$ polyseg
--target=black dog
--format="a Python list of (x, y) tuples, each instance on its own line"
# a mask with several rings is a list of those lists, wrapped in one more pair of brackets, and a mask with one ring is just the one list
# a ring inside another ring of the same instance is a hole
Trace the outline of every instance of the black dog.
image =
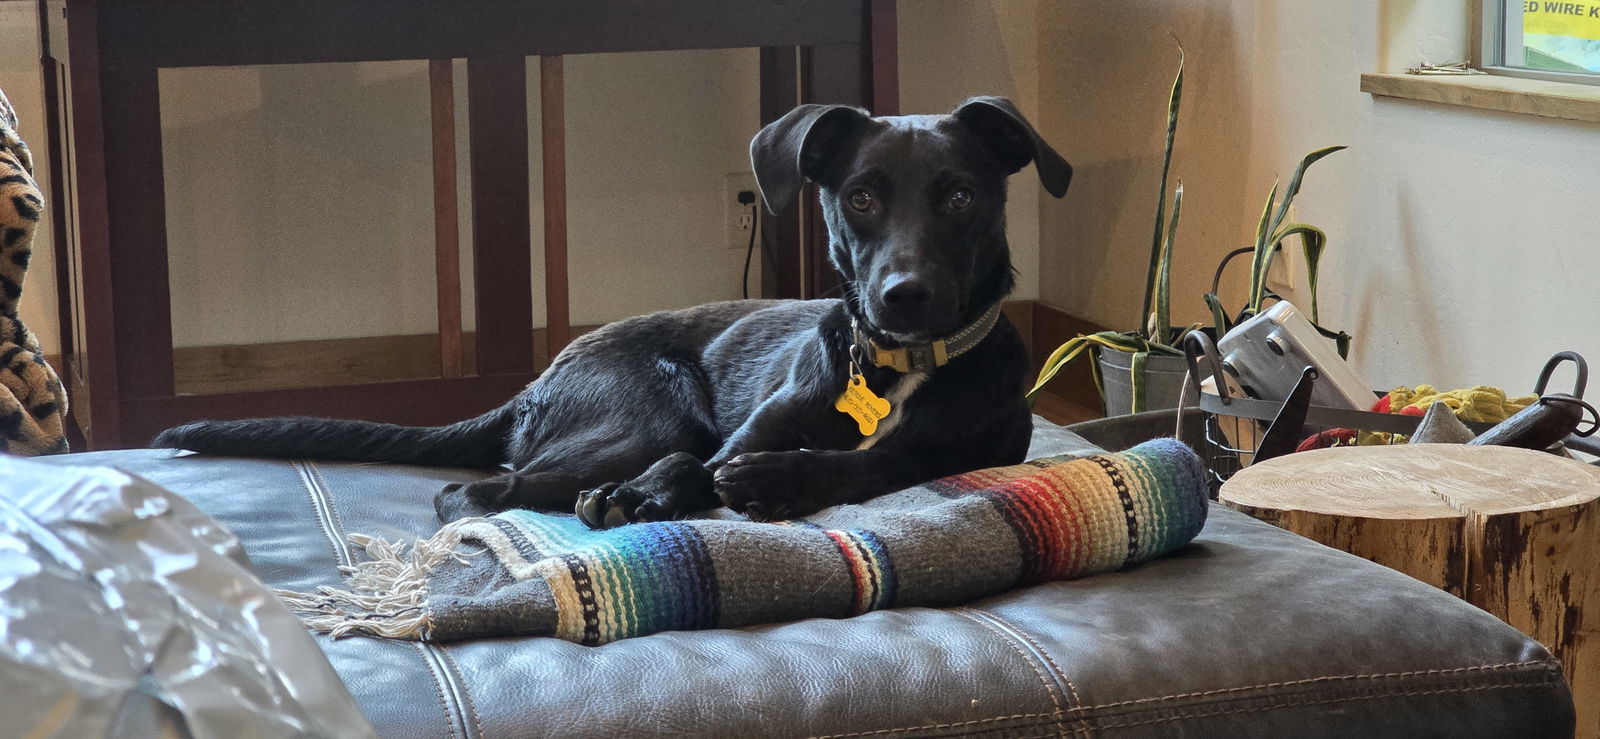
[[(974, 98), (946, 116), (874, 117), (848, 106), (802, 105), (762, 130), (751, 144), (752, 164), (764, 199), (774, 213), (794, 203), (805, 179), (817, 183), (830, 238), (829, 258), (843, 277), (843, 300), (726, 302), (626, 319), (576, 339), (541, 377), (506, 405), (475, 419), (432, 429), (306, 417), (194, 423), (162, 432), (154, 444), (213, 454), (313, 458), (475, 467), (507, 464), (515, 471), (441, 491), (434, 503), (444, 521), (511, 508), (575, 509), (591, 527), (669, 519), (722, 505), (760, 520), (803, 516), (832, 505), (860, 501), (945, 475), (1023, 460), (1032, 427), (1023, 395), (1028, 361), (1025, 346), (998, 308), (1014, 284), (1004, 227), (1005, 179), (1033, 161), (1046, 190), (1060, 198), (1068, 187), (1072, 169), (1004, 98)], [(859, 419), (839, 409), (876, 416), (859, 381), (891, 405), (887, 417)]]

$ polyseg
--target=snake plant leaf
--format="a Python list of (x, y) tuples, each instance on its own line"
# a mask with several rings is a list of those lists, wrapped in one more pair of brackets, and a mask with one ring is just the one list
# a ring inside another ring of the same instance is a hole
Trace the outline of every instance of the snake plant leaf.
[(1144, 369), (1149, 352), (1136, 352), (1131, 356), (1130, 367), (1131, 403), (1130, 412), (1135, 413), (1143, 412), (1146, 408), (1147, 387), (1144, 381)]
[(1164, 343), (1151, 342), (1147, 344), (1147, 352), (1154, 355), (1177, 356), (1183, 356), (1182, 350), (1177, 348), (1180, 342), (1175, 340), (1172, 344)]
[(1147, 343), (1140, 337), (1114, 331), (1107, 331), (1085, 336), (1081, 335), (1069, 340), (1056, 349), (1045, 361), (1034, 386), (1026, 393), (1025, 398), (1031, 402), (1034, 398), (1064, 367), (1096, 346), (1103, 346), (1129, 352), (1147, 351)]
[(1136, 332), (1127, 333), (1114, 331), (1106, 331), (1087, 336), (1091, 343), (1097, 346), (1112, 348), (1128, 352), (1144, 351), (1149, 343), (1146, 338)]
[(1080, 336), (1066, 341), (1046, 360), (1034, 385), (1025, 395), (1026, 400), (1031, 404), (1034, 399), (1064, 366), (1087, 350), (1088, 345), (1086, 337)]
[[(1312, 321), (1315, 321), (1316, 283), (1314, 272), (1322, 252), (1326, 246), (1327, 236), (1321, 229), (1307, 224), (1292, 224), (1275, 233), (1270, 240), (1271, 247), (1267, 251), (1267, 257), (1260, 260), (1260, 274), (1252, 276), (1252, 284), (1260, 283), (1260, 290), (1250, 307), (1253, 311), (1259, 313), (1262, 308), (1262, 304), (1270, 292), (1265, 286), (1273, 260), (1278, 257), (1283, 241), (1295, 236), (1300, 236), (1305, 244), (1310, 282), (1313, 311)], [(1270, 296), (1281, 299), (1279, 295)], [(1312, 257), (1314, 252), (1316, 261)]]
[(1312, 326), (1320, 334), (1335, 341), (1337, 350), (1342, 359), (1348, 359), (1348, 353), (1352, 339), (1350, 335), (1343, 331), (1335, 332), (1325, 328), (1313, 321)]
[(1175, 238), (1180, 219), (1182, 201), (1184, 190), (1181, 178), (1177, 184), (1173, 197), (1171, 214), (1159, 254), (1158, 267), (1154, 289), (1155, 304), (1148, 317), (1145, 335), (1151, 342), (1161, 343), (1167, 341), (1171, 332), (1170, 307), (1170, 291), (1172, 258)]
[(1203, 299), (1211, 312), (1218, 336), (1224, 335), (1231, 329), (1233, 324), (1229, 321), (1226, 311), (1216, 293), (1210, 292), (1204, 294)]
[(1202, 320), (1191, 324), (1176, 332), (1170, 344), (1151, 344), (1152, 353), (1169, 353), (1174, 356), (1184, 356), (1185, 352), (1179, 348), (1183, 346), (1187, 336), (1191, 333), (1202, 331), (1206, 325)]
[(1325, 233), (1315, 227), (1303, 224), (1296, 224), (1290, 228), (1302, 227), (1307, 229), (1303, 234), (1303, 252), (1307, 269), (1308, 288), (1311, 300), (1311, 319), (1314, 324), (1319, 320), (1317, 304), (1319, 265), (1327, 243), (1327, 237)]
[[(1146, 289), (1142, 305), (1142, 316), (1151, 316), (1157, 296), (1156, 282), (1164, 231), (1166, 193), (1181, 100), (1184, 65), (1184, 54), (1180, 45), (1179, 50), (1180, 56), (1178, 69), (1170, 92), (1161, 173), (1159, 183), (1158, 199), (1150, 259), (1147, 270)], [(1162, 338), (1153, 334), (1150, 338)], [(1164, 291), (1160, 296), (1167, 297)]]
[[(1106, 331), (1088, 335), (1081, 335), (1069, 340), (1056, 349), (1046, 360), (1034, 385), (1024, 396), (1030, 403), (1065, 366), (1097, 347), (1114, 349), (1132, 354), (1147, 353), (1153, 351), (1178, 353), (1175, 349), (1162, 345), (1155, 345), (1139, 335), (1114, 331)], [(1100, 384), (1097, 365), (1092, 364), (1098, 388)]]
[(1278, 191), (1279, 182), (1275, 180), (1258, 223), (1255, 247), (1252, 254), (1252, 262), (1250, 276), (1250, 284), (1246, 302), (1247, 308), (1252, 309), (1259, 304), (1261, 292), (1264, 286), (1260, 278), (1264, 273), (1263, 265), (1269, 258), (1268, 238), (1271, 233), (1269, 220)]
[(1272, 229), (1276, 230), (1283, 221), (1292, 201), (1299, 191), (1306, 171), (1313, 163), (1333, 153), (1348, 148), (1342, 145), (1336, 145), (1314, 150), (1303, 157), (1290, 181), (1283, 198), (1272, 220)]

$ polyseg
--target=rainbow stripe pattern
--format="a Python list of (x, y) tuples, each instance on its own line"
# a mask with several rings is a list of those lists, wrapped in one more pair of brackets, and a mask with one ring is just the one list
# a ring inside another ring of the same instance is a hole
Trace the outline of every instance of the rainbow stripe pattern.
[(670, 630), (737, 627), (814, 617), (843, 618), (892, 607), (958, 605), (1015, 587), (1115, 570), (1159, 557), (1190, 542), (1205, 524), (1208, 488), (1200, 461), (1188, 447), (1166, 438), (1119, 453), (1082, 457), (1048, 457), (1017, 465), (969, 472), (777, 525), (731, 518), (635, 524), (594, 532), (573, 517), (519, 510), (453, 523), (407, 550), (368, 540), (369, 560), (350, 569), (351, 591), (325, 589), (317, 594), (285, 594), (310, 626), (339, 635), (354, 632), (440, 641), (508, 635), (548, 635), (590, 646)]
[[(553, 636), (590, 645), (667, 630), (717, 628), (814, 616), (842, 617), (903, 605), (949, 605), (1019, 586), (1113, 570), (1157, 557), (1189, 542), (1206, 519), (1206, 486), (1199, 460), (1187, 447), (1173, 440), (1157, 440), (1120, 454), (1052, 457), (948, 477), (894, 495), (908, 498), (906, 508), (873, 505), (877, 525), (833, 528), (829, 512), (779, 525), (720, 520), (636, 524), (605, 531), (590, 530), (574, 518), (519, 510), (488, 518), (498, 535), (477, 534), (480, 539), (501, 539), (491, 550), (517, 579), (540, 578), (549, 586), (557, 616)], [(986, 558), (985, 567), (965, 568), (958, 551)], [(856, 523), (872, 523), (869, 511), (857, 510)]]
[(1121, 454), (1043, 458), (1020, 465), (980, 470), (935, 481), (929, 486), (947, 496), (976, 495), (996, 506), (1017, 538), (1022, 552), (1019, 584), (1030, 584), (1113, 570), (1162, 555), (1189, 542), (1202, 528), (1206, 512), (1203, 469), (1189, 448), (1172, 439), (1152, 441)]
[(491, 517), (492, 523), (518, 545), (519, 556), (537, 558), (530, 569), (549, 584), (560, 617), (556, 637), (591, 645), (659, 631), (710, 628), (720, 623), (718, 584), (710, 547), (691, 522), (663, 522), (602, 531), (590, 530), (574, 517), (556, 516), (517, 509)]

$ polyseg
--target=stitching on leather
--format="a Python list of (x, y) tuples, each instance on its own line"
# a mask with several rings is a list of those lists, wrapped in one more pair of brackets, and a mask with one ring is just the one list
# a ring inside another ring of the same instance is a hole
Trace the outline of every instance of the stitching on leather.
[[(334, 530), (340, 534), (340, 542), (344, 541), (343, 532), (346, 530), (334, 498), (333, 489), (324, 476), (320, 467), (314, 462), (308, 460), (305, 464), (322, 492), (323, 499)], [(353, 564), (354, 558), (348, 554), (348, 546), (343, 546), (348, 559), (352, 560), (345, 564)]]
[(1029, 634), (998, 614), (984, 609), (972, 608), (968, 610), (981, 612), (994, 619), (1004, 624), (1020, 637), (1027, 641), (1037, 652), (1043, 656), (1055, 673), (1067, 686), (1071, 699), (1070, 706), (1077, 714), (1077, 721), (1082, 732), (1086, 735), (1092, 735), (1092, 728), (1089, 724), (1086, 716), (1082, 711), (1083, 703), (1074, 683), (1069, 679), (1049, 651)]
[(451, 710), (441, 678), (429, 653), (430, 645), (420, 642), (413, 642), (413, 645), (417, 650), (425, 668), (432, 679), (434, 691), (439, 701), (446, 728), (449, 736), (453, 739), (458, 736), (454, 714)]
[[(1197, 697), (1256, 689), (1288, 686), (1337, 680), (1374, 679), (1479, 672), (1551, 664), (1544, 660), (1528, 661), (1456, 668), (1318, 677), (1303, 680), (1266, 683), (1241, 687), (1179, 694), (1081, 707), (1084, 711)], [(932, 724), (819, 736), (812, 739), (844, 739), (850, 737), (888, 735), (915, 731), (934, 730), (1008, 721), (1057, 717), (1059, 713), (1028, 713), (959, 722)], [(1338, 699), (1351, 701), (1376, 699), (1387, 697), (1404, 697), (1408, 694), (1383, 693), (1369, 696), (1356, 696)], [(1541, 681), (1527, 681), (1489, 687), (1537, 687), (1550, 682), (1546, 679)], [(1458, 690), (1488, 689), (1476, 686)], [(1100, 728), (1111, 728), (1108, 724), (1101, 723)]]
[[(1155, 719), (1100, 724), (1100, 729), (1124, 728), (1192, 719), (1270, 711), (1278, 709), (1340, 703), (1348, 703), (1409, 697), (1506, 689), (1531, 689), (1543, 687), (1550, 681), (1534, 682), (1523, 681), (1493, 684), (1424, 690), (1386, 692), (1370, 695), (1344, 696), (1313, 701), (1301, 700), (1281, 701), (1271, 705), (1195, 713), (1188, 713)], [(923, 727), (911, 727), (863, 733), (859, 735), (903, 732), (957, 726), (953, 724)], [(1062, 735), (1058, 732), (1031, 736), (1023, 739), (1038, 739)], [(1008, 727), (1018, 729), (1045, 726), (1045, 722)], [(1030, 718), (1028, 714), (984, 721), (992, 721)], [(1034, 718), (1045, 717), (1050, 714), (1036, 714)], [(1004, 731), (998, 727), (989, 731)], [(834, 735), (839, 736), (858, 736), (854, 735)]]
[(1028, 655), (1015, 641), (1011, 636), (1007, 634), (997, 626), (969, 613), (969, 609), (955, 609), (956, 613), (978, 624), (1000, 636), (1002, 641), (1008, 645), (1021, 656), (1035, 672), (1041, 684), (1046, 690), (1054, 709), (1052, 715), (1061, 715), (1063, 711), (1057, 692), (1036, 659)]
[(1051, 712), (1049, 713), (1031, 713), (971, 720), (960, 722), (933, 724), (877, 730), (814, 736), (810, 739), (844, 739), (850, 737), (870, 736), (903, 733), (914, 731), (943, 729), (970, 726), (981, 724), (1028, 719), (1057, 717), (1062, 712)]
[(461, 735), (466, 739), (472, 739), (473, 735), (472, 728), (462, 710), (463, 702), (461, 692), (454, 675), (444, 661), (442, 647), (429, 643), (424, 643), (424, 654), (430, 661), (430, 665), (437, 670), (436, 675), (447, 699), (449, 717), (458, 725)]
[[(352, 555), (344, 544), (343, 523), (334, 499), (333, 489), (314, 462), (303, 461), (294, 463), (306, 488), (320, 526), (328, 538), (338, 564), (349, 566), (354, 564)], [(443, 650), (417, 641), (419, 655), (433, 680), (435, 693), (439, 700), (449, 733), (453, 739), (467, 730), (465, 718), (460, 711), (459, 701), (449, 700), (457, 691), (447, 689), (446, 682), (453, 682), (446, 672), (452, 667), (434, 656)], [(476, 711), (463, 683), (461, 692), (472, 712), (478, 735), (482, 734)], [(461, 732), (457, 731), (457, 722), (461, 724)]]
[(329, 544), (333, 560), (336, 566), (347, 565), (351, 564), (346, 558), (342, 557), (338, 537), (338, 532), (330, 529), (330, 523), (324, 514), (323, 507), (318, 503), (319, 497), (317, 484), (311, 477), (305, 464), (301, 462), (289, 462), (292, 468), (300, 479), (304, 488), (311, 507), (312, 512), (325, 536)]
[(1351, 703), (1363, 701), (1456, 693), (1464, 693), (1488, 690), (1542, 687), (1545, 683), (1513, 682), (1486, 685), (1464, 686), (1428, 690), (1389, 692), (1363, 696), (1346, 696), (1313, 701), (1290, 699), (1286, 702), (1280, 702), (1266, 706), (1257, 706), (1199, 713), (1183, 713), (1179, 715), (1128, 722), (1101, 722), (1102, 729), (1122, 728), (1198, 718), (1206, 718), (1268, 711), (1291, 707), (1299, 707), (1339, 703)]
[(458, 664), (446, 647), (438, 646), (438, 653), (446, 664), (456, 677), (456, 681), (460, 688), (461, 696), (472, 717), (475, 735), (480, 737), (484, 736), (481, 720), (474, 701), (470, 693), (470, 689)]
[(1259, 684), (1113, 702), (1083, 707), (1084, 710), (1097, 710), (1132, 705), (1203, 697), (1268, 688), (1287, 687), (1323, 682), (1428, 676), (1481, 672), (1548, 664), (1542, 660), (1452, 668), (1366, 674), (1323, 676), (1290, 681), (1272, 682)]

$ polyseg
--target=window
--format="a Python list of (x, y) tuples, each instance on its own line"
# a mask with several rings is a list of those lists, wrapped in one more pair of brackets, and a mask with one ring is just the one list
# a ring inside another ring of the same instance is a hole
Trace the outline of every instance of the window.
[(1485, 70), (1493, 73), (1550, 80), (1600, 85), (1600, 0), (1555, 1), (1539, 0), (1482, 0), (1482, 63)]

